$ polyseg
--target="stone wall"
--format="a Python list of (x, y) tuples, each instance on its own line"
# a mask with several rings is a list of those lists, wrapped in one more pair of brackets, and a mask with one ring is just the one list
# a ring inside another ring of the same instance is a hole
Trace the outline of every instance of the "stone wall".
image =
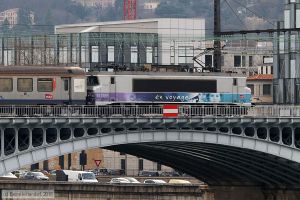
[(159, 186), (151, 185), (127, 185), (94, 184), (88, 184), (57, 182), (42, 182), (34, 181), (36, 182), (6, 181), (0, 181), (0, 188), (3, 190), (54, 190), (55, 194), (55, 200), (83, 200), (81, 199), (95, 200), (155, 200), (214, 200), (213, 195), (208, 188), (204, 187), (202, 188), (197, 185), (189, 185), (185, 186), (181, 185), (157, 185)]

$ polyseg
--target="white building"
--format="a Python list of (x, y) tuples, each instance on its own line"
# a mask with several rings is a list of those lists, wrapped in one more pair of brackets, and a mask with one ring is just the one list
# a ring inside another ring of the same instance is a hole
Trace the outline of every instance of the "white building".
[(153, 0), (152, 1), (144, 2), (143, 8), (146, 10), (150, 10), (153, 11), (159, 6), (160, 2), (156, 0), (153, 1)]
[[(194, 63), (193, 58), (201, 52), (204, 47), (202, 45), (205, 38), (205, 19), (187, 18), (159, 18), (157, 19), (145, 19), (129, 21), (123, 21), (101, 22), (77, 24), (60, 25), (55, 27), (55, 33), (58, 34), (81, 33), (113, 33), (156, 34), (158, 38), (157, 44), (149, 44), (143, 36), (138, 37), (135, 42), (131, 42), (131, 48), (129, 48), (131, 52), (130, 58), (126, 60), (134, 61), (137, 59), (131, 59), (137, 55), (139, 58), (147, 57), (142, 61), (138, 63), (143, 64), (174, 65), (187, 65), (197, 67), (198, 65)], [(107, 57), (115, 57), (115, 55), (109, 55), (115, 53), (117, 46), (107, 48)], [(133, 40), (130, 37), (129, 40), (123, 40), (123, 45), (128, 41)], [(126, 51), (123, 51), (123, 57), (128, 56)], [(146, 56), (154, 54), (153, 59)], [(138, 46), (141, 42), (146, 47)], [(116, 42), (119, 40), (115, 38)]]
[(89, 7), (99, 7), (103, 9), (108, 7), (110, 6), (114, 6), (116, 0), (71, 0), (78, 3), (79, 3), (84, 6)]
[[(16, 8), (12, 9), (6, 10), (2, 12), (0, 12), (0, 24), (4, 24), (2, 23), (4, 22), (6, 18), (10, 26), (9, 27), (11, 28), (18, 24), (20, 8)], [(34, 13), (35, 12), (29, 11), (28, 16), (32, 25), (35, 23), (35, 17)]]

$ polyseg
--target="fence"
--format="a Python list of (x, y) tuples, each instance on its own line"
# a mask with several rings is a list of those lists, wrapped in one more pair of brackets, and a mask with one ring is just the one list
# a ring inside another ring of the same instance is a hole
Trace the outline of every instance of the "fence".
[[(163, 113), (163, 106), (0, 106), (0, 117), (11, 117), (15, 118), (34, 117), (64, 117), (68, 118), (77, 117), (89, 118), (108, 117), (116, 117), (120, 118), (124, 117), (162, 117)], [(183, 105), (179, 106), (178, 113), (178, 117), (185, 117), (192, 116), (190, 117), (205, 116), (223, 116), (227, 117), (232, 116), (247, 116), (248, 111), (251, 107), (223, 106), (189, 106)]]

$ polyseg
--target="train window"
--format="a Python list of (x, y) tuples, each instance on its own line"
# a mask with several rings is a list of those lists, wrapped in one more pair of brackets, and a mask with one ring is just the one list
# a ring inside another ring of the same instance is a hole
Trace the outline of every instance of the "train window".
[(111, 84), (115, 84), (115, 77), (111, 77)]
[(65, 79), (64, 82), (64, 91), (69, 91), (69, 80)]
[(13, 82), (11, 78), (0, 78), (0, 92), (9, 92), (13, 91)]
[(237, 78), (233, 78), (233, 86), (237, 86)]
[(17, 88), (18, 92), (32, 92), (33, 90), (33, 79), (31, 78), (18, 78), (17, 83)]
[(53, 90), (53, 79), (40, 78), (39, 80), (38, 78), (37, 87), (38, 92), (52, 92)]
[(99, 82), (98, 77), (94, 76), (89, 76), (87, 79), (87, 85), (90, 86), (98, 86), (99, 84)]
[(203, 92), (209, 92), (216, 93), (217, 91), (217, 81), (215, 80), (200, 80), (178, 79), (174, 79), (176, 80), (168, 79), (134, 79), (133, 82), (133, 92), (190, 92), (194, 93)]

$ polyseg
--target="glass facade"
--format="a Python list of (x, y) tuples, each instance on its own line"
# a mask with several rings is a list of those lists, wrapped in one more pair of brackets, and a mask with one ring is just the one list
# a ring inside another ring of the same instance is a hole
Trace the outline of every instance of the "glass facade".
[(278, 33), (275, 33), (274, 41), (276, 53), (274, 56), (274, 70), (273, 99), (275, 104), (300, 104), (299, 92), (300, 90), (300, 39), (300, 31), (294, 29), (296, 28), (300, 28), (300, 0), (287, 0), (285, 5), (284, 18), (284, 22), (278, 23), (278, 28), (281, 29), (283, 28), (292, 30)]
[(75, 33), (71, 34), (64, 34), (37, 36), (7, 37), (0, 38), (0, 66), (21, 65), (78, 65), (87, 70), (104, 67), (112, 65), (117, 66), (126, 66), (135, 67), (142, 66), (145, 64), (156, 64), (158, 59), (158, 35), (153, 33)]

